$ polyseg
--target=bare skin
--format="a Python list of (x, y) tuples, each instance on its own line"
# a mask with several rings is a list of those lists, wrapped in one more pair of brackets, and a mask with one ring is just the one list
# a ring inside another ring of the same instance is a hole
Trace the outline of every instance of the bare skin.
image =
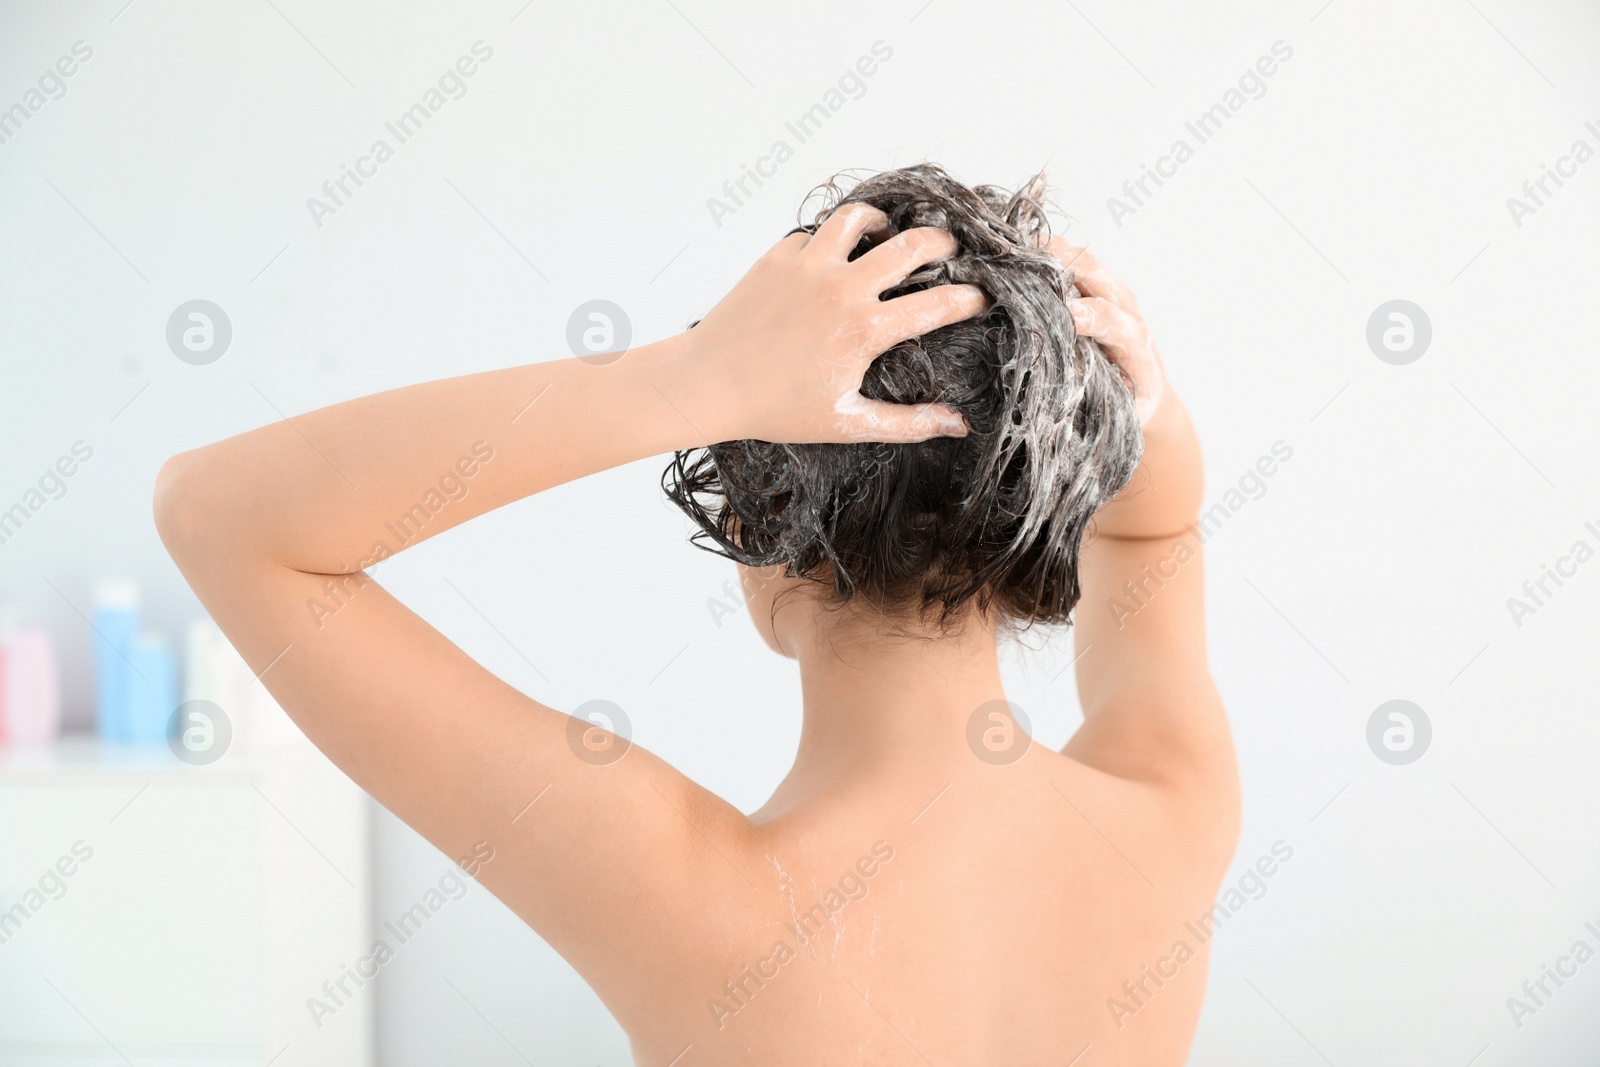
[[(1200, 465), (1194, 434), (1129, 295), (1086, 253), (1057, 244), (1087, 296), (1073, 307), (1082, 333), (1097, 337), (1139, 387), (1148, 448), (1130, 489), (1103, 510), (1081, 560), (1084, 594), (1075, 626), (1083, 726), (1061, 753), (1030, 745), (1011, 763), (984, 760), (969, 743), (969, 720), (1003, 695), (993, 621), (974, 615), (938, 641), (907, 641), (870, 610), (822, 611), (810, 589), (761, 573), (741, 574), (754, 620), (771, 647), (799, 661), (806, 717), (795, 765), (763, 808), (747, 816), (635, 745), (610, 762), (578, 755), (620, 743), (505, 685), (360, 571), (399, 546), (386, 524), (416, 514), (412, 544), (502, 505), (625, 462), (748, 436), (778, 442), (913, 441), (966, 429), (949, 409), (875, 404), (856, 392), (868, 364), (892, 344), (978, 312), (984, 295), (955, 285), (882, 302), (877, 294), (955, 246), (942, 230), (911, 230), (848, 262), (859, 235), (884, 226), (882, 214), (855, 205), (773, 247), (694, 331), (637, 349), (605, 368), (564, 360), (428, 383), (339, 404), (173, 457), (159, 476), (154, 512), (165, 544), (213, 617), (304, 732), (364, 789), (453, 858), (494, 847), (478, 878), (571, 962), (624, 1026), (640, 1065), (1005, 1064), (1181, 1064), (1191, 1041), (1204, 991), (1207, 952), (1185, 923), (1206, 914), (1237, 842), (1239, 801), (1231, 735), (1206, 663), (1199, 540), (1187, 531), (1199, 511)], [(1164, 577), (1135, 615), (1106, 608), (1148, 566)], [(468, 493), (412, 511), (449, 471)]]

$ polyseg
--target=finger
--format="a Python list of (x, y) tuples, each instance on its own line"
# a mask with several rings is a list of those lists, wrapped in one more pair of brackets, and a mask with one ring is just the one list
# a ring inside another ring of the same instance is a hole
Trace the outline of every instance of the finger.
[(1051, 238), (1048, 248), (1064, 268), (1075, 272), (1083, 270), (1101, 269), (1099, 261), (1087, 248), (1074, 245), (1059, 236)]
[(779, 241), (773, 248), (793, 253), (808, 246), (812, 235), (803, 230), (795, 230)]
[(1133, 311), (1138, 311), (1138, 301), (1131, 289), (1116, 280), (1092, 252), (1069, 244), (1059, 237), (1052, 241), (1052, 249), (1065, 268), (1072, 272), (1075, 283), (1082, 294), (1107, 299)]
[(785, 261), (798, 255), (807, 245), (811, 239), (811, 235), (803, 231), (795, 231), (788, 234), (773, 245), (760, 257), (763, 261), (771, 263)]
[(841, 206), (827, 218), (812, 238), (810, 247), (819, 253), (840, 260), (845, 260), (854, 249), (862, 236), (869, 233), (886, 236), (891, 228), (888, 216), (881, 210), (863, 203), (850, 203)]
[(1153, 385), (1136, 383), (1135, 408), (1137, 420), (1142, 428), (1149, 424), (1160, 404), (1164, 388), (1162, 381), (1158, 379)]
[(987, 294), (977, 286), (968, 284), (935, 286), (880, 303), (873, 325), (873, 339), (880, 353), (907, 339), (921, 336), (946, 325), (972, 318), (986, 310), (990, 303)]
[(917, 227), (902, 232), (878, 245), (855, 262), (852, 268), (870, 280), (874, 293), (880, 293), (903, 281), (921, 266), (951, 257), (959, 248), (955, 238), (945, 230), (934, 227)]
[(937, 437), (965, 437), (970, 429), (960, 413), (946, 405), (933, 403), (901, 404), (868, 399), (857, 392), (844, 398), (836, 408), (837, 416), (836, 428), (846, 441), (901, 443), (914, 443)]
[(1164, 380), (1155, 351), (1142, 320), (1102, 298), (1090, 297), (1069, 302), (1076, 329), (1081, 336), (1093, 338), (1133, 385), (1136, 410), (1141, 426), (1148, 424), (1164, 392)]
[(1148, 346), (1146, 331), (1141, 320), (1120, 306), (1101, 297), (1084, 297), (1068, 303), (1078, 333), (1096, 340), (1117, 359), (1132, 359)]

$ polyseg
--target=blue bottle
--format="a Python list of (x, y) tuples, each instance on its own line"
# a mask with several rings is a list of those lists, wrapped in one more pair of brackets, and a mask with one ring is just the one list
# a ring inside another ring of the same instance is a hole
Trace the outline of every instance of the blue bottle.
[(131, 740), (126, 714), (131, 686), (139, 683), (139, 678), (130, 667), (131, 652), (138, 627), (138, 589), (132, 581), (123, 580), (106, 583), (97, 587), (92, 594), (91, 622), (95, 630), (94, 660), (96, 676), (96, 700), (98, 732), (104, 740), (121, 742)]
[(122, 740), (140, 745), (159, 745), (165, 742), (169, 718), (178, 705), (174, 654), (164, 638), (157, 634), (146, 633), (135, 636), (128, 652), (130, 667), (124, 690), (121, 721), (123, 732)]

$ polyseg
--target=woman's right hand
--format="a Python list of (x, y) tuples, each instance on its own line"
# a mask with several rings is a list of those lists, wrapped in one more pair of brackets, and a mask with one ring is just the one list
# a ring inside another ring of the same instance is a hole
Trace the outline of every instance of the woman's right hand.
[[(864, 398), (859, 387), (871, 362), (898, 343), (983, 312), (990, 301), (979, 287), (963, 284), (940, 285), (885, 301), (879, 297), (920, 267), (956, 253), (956, 240), (944, 230), (920, 226), (889, 236), (889, 220), (881, 210), (853, 202), (838, 209), (812, 235), (793, 233), (770, 249), (682, 341), (685, 350), (675, 366), (691, 394), (699, 394), (712, 440), (752, 438), (779, 443), (915, 442), (938, 436), (964, 436), (969, 431), (961, 414), (941, 403), (898, 404)], [(855, 261), (848, 256), (867, 233), (885, 238)]]

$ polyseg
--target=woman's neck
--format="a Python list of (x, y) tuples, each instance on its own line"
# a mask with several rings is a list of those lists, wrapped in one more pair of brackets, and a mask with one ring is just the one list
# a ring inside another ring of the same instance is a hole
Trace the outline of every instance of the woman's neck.
[(973, 756), (968, 746), (968, 723), (982, 705), (1003, 698), (994, 625), (975, 622), (930, 639), (904, 636), (883, 621), (843, 620), (820, 614), (784, 632), (785, 646), (799, 661), (805, 717), (794, 767), (759, 816), (773, 817), (820, 794), (854, 782), (886, 783), (899, 778), (937, 776), (946, 770), (969, 769)]

